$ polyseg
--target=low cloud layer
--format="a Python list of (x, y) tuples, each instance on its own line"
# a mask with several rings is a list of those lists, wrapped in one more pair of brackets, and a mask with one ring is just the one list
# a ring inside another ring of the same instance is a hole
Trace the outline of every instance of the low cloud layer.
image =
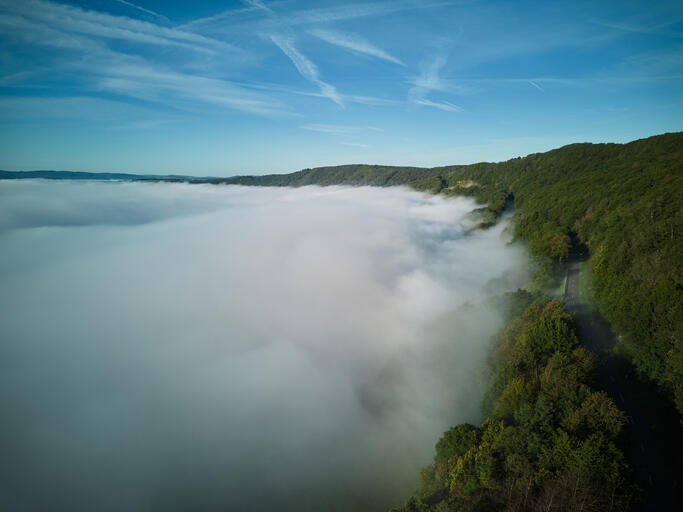
[(4, 510), (384, 510), (398, 503), (415, 488), (419, 468), (429, 462), (438, 436), (455, 422), (477, 421), (482, 385), (479, 375), (488, 337), (500, 326), (496, 316), (478, 309), (456, 312), (464, 303), (480, 301), (487, 293), (516, 285), (500, 277), (514, 274), (525, 259), (519, 249), (505, 245), (502, 223), (488, 231), (472, 231), (468, 213), (476, 206), (468, 199), (447, 200), (403, 189), (340, 188), (266, 189), (202, 185), (26, 181), (2, 182), (0, 188), (0, 397), (4, 423), (0, 437), (0, 494)]

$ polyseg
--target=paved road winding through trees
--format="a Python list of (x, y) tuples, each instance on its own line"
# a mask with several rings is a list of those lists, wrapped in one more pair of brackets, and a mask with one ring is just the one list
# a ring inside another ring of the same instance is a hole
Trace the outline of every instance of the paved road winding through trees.
[(597, 356), (599, 386), (606, 391), (620, 409), (626, 413), (628, 420), (628, 456), (634, 472), (634, 479), (644, 492), (643, 503), (633, 510), (654, 511), (683, 510), (679, 479), (683, 462), (680, 424), (678, 415), (669, 400), (661, 397), (655, 388), (644, 384), (635, 377), (632, 366), (613, 354), (612, 349), (616, 343), (616, 337), (609, 323), (597, 312), (589, 311), (581, 302), (579, 293), (580, 273), (580, 261), (569, 261), (564, 298), (568, 310), (574, 313), (581, 342)]

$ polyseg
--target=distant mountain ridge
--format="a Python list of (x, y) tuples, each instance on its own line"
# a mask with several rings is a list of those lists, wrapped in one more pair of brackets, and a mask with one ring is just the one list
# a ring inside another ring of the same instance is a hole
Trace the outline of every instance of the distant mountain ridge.
[(45, 170), (23, 171), (10, 171), (0, 170), (0, 179), (44, 179), (67, 180), (123, 180), (128, 181), (158, 179), (156, 180), (173, 179), (189, 180), (195, 177), (180, 175), (160, 175), (121, 173), (99, 172), (65, 171)]

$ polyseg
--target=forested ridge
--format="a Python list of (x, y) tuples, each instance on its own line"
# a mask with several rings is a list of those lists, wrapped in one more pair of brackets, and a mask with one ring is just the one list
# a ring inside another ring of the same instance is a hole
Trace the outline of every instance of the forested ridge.
[(551, 281), (559, 263), (566, 259), (573, 246), (582, 245), (589, 250), (595, 296), (601, 311), (619, 333), (621, 347), (644, 377), (656, 382), (674, 401), (679, 411), (683, 413), (683, 348), (680, 343), (683, 330), (683, 245), (680, 237), (683, 226), (683, 132), (655, 136), (625, 144), (573, 144), (544, 153), (537, 153), (499, 163), (486, 163), (430, 168), (353, 165), (307, 169), (291, 174), (237, 177), (211, 181), (223, 183), (269, 186), (331, 185), (335, 184), (384, 186), (405, 185), (435, 193), (469, 195), (486, 204), (484, 208), (492, 220), (501, 213), (507, 201), (514, 200), (514, 228), (516, 237), (526, 241), (538, 266), (537, 281), (540, 286)]
[(421, 471), (418, 491), (397, 512), (493, 511), (498, 510), (519, 511), (582, 510), (587, 511), (628, 510), (638, 490), (629, 483), (630, 471), (622, 447), (625, 416), (605, 393), (594, 388), (596, 358), (580, 345), (574, 329), (573, 318), (558, 301), (534, 297), (528, 292), (520, 290), (496, 300), (505, 302), (512, 314), (506, 330), (494, 340), (490, 357), (491, 383), (484, 401), (486, 418), (480, 426), (460, 424), (447, 431), (437, 443), (434, 463)]

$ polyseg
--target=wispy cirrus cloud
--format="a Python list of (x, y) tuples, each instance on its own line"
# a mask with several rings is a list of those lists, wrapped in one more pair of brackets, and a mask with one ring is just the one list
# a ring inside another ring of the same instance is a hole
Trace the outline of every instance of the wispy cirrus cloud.
[[(372, 132), (383, 132), (383, 129), (373, 126), (354, 126), (344, 125), (322, 124), (311, 123), (302, 125), (299, 128), (310, 131), (328, 134), (337, 138), (340, 144), (348, 146), (366, 149), (371, 147), (366, 140)], [(359, 143), (358, 138), (364, 141)]]
[(88, 96), (56, 96), (48, 97), (10, 97), (0, 98), (0, 117), (4, 120), (19, 124), (23, 123), (33, 125), (47, 121), (76, 122), (81, 121), (83, 112), (88, 112), (91, 122), (100, 128), (104, 127), (110, 130), (143, 130), (156, 129), (180, 122), (180, 118), (160, 112), (156, 109), (143, 107), (124, 100), (112, 100)]
[(302, 77), (318, 86), (320, 90), (321, 95), (328, 98), (339, 105), (344, 106), (341, 97), (334, 86), (327, 83), (320, 79), (318, 68), (296, 48), (292, 39), (288, 37), (277, 35), (271, 35), (270, 38), (292, 62)]
[(404, 102), (392, 99), (369, 96), (357, 95), (341, 95), (344, 102), (356, 103), (358, 104), (370, 106), (386, 106), (384, 107), (402, 105)]
[(659, 34), (677, 38), (683, 38), (683, 33), (670, 30), (669, 27), (683, 21), (683, 17), (677, 16), (662, 23), (648, 24), (650, 25), (619, 21), (615, 21), (596, 19), (589, 20), (592, 24), (624, 32), (648, 34)]
[(426, 9), (449, 5), (452, 5), (457, 2), (446, 2), (442, 1), (430, 2), (417, 2), (409, 0), (395, 0), (395, 1), (346, 4), (333, 7), (308, 9), (296, 11), (292, 12), (287, 18), (288, 23), (292, 25), (301, 24), (311, 24), (326, 23), (378, 16), (404, 11), (422, 9)]
[(114, 0), (117, 2), (128, 6), (139, 11), (153, 16), (168, 22), (170, 20), (165, 16), (156, 12), (140, 6), (126, 0)]
[(251, 7), (262, 10), (269, 13), (273, 13), (272, 9), (271, 9), (264, 4), (261, 0), (242, 0), (243, 3)]
[(310, 31), (310, 33), (328, 43), (360, 53), (374, 57), (404, 66), (403, 62), (369, 42), (361, 36), (332, 30), (315, 29)]
[(198, 31), (213, 24), (222, 24), (242, 15), (254, 12), (260, 10), (252, 5), (248, 6), (222, 11), (213, 15), (194, 19), (175, 27), (179, 30), (191, 30)]
[(447, 61), (446, 57), (442, 56), (436, 56), (420, 64), (420, 74), (409, 81), (413, 86), (410, 92), (411, 95), (418, 96), (425, 94), (431, 91), (453, 92), (455, 88), (452, 82), (443, 79), (440, 75), (441, 69), (446, 65)]
[(529, 79), (527, 81), (530, 85), (539, 90), (543, 92), (544, 92), (544, 90), (536, 81)]
[[(339, 97), (343, 104), (351, 103), (369, 106), (379, 106), (386, 107), (403, 105), (406, 102), (393, 99), (371, 96), (358, 95), (338, 93)], [(300, 96), (321, 97), (319, 98), (326, 97), (325, 95), (317, 91), (307, 91), (290, 88), (285, 88), (267, 85), (252, 86), (254, 88), (266, 90), (276, 90)]]
[[(232, 81), (185, 70), (180, 66), (167, 66), (153, 59), (154, 53), (124, 53), (111, 49), (107, 44), (109, 39), (121, 39), (128, 42), (167, 46), (175, 46), (214, 53), (221, 49), (223, 59), (244, 51), (233, 52), (231, 45), (201, 35), (164, 27), (151, 23), (39, 0), (28, 0), (20, 4), (0, 0), (0, 28), (5, 34), (33, 45), (53, 47), (70, 52), (56, 55), (52, 65), (61, 73), (76, 77), (80, 87), (93, 93), (113, 93), (186, 110), (198, 110), (203, 104), (265, 116), (290, 116), (294, 113), (279, 100)], [(33, 77), (31, 73), (25, 71), (15, 75), (20, 80), (22, 76)], [(45, 66), (42, 74), (49, 74), (50, 68)]]
[(173, 71), (153, 66), (143, 60), (138, 59), (132, 60), (120, 55), (112, 54), (109, 63), (105, 59), (100, 68), (96, 69), (91, 63), (86, 64), (91, 72), (97, 75), (95, 86), (101, 90), (166, 104), (176, 104), (186, 100), (242, 111), (264, 116), (289, 116), (294, 115), (286, 106), (277, 100), (228, 81)]
[(66, 50), (74, 50), (78, 51), (91, 52), (101, 48), (101, 44), (97, 41), (83, 36), (79, 34), (68, 33), (41, 22), (12, 14), (0, 14), (0, 28), (5, 36), (13, 37), (20, 41), (37, 46), (49, 46)]
[(350, 135), (368, 131), (375, 132), (382, 132), (383, 130), (377, 127), (371, 126), (364, 126), (360, 127), (356, 126), (310, 123), (312, 124), (305, 124), (300, 126), (300, 128), (311, 131), (341, 135)]
[(342, 141), (341, 144), (344, 145), (348, 146), (361, 148), (366, 149), (370, 148), (371, 146), (367, 144), (354, 142), (346, 141)]
[(444, 102), (437, 102), (425, 99), (416, 99), (414, 103), (421, 105), (435, 108), (441, 110), (449, 112), (461, 112), (464, 110), (457, 105), (446, 101)]
[[(277, 19), (278, 25), (293, 27), (299, 25), (317, 25), (374, 17), (413, 10), (421, 10), (452, 5), (460, 2), (447, 1), (416, 2), (412, 0), (397, 0), (393, 1), (353, 3), (338, 5), (330, 7), (323, 7), (296, 9), (280, 13)], [(273, 14), (274, 10), (259, 0), (242, 0), (246, 7), (238, 9), (229, 9), (206, 17), (193, 20), (183, 25), (182, 28), (199, 27), (214, 25), (221, 25), (239, 15), (256, 11), (268, 11)]]
[(190, 32), (162, 26), (152, 23), (121, 16), (113, 16), (106, 13), (91, 11), (72, 6), (39, 0), (25, 0), (21, 2), (14, 2), (7, 0), (0, 0), (0, 9), (5, 12), (4, 25), (10, 29), (13, 25), (21, 26), (26, 21), (42, 24), (68, 34), (78, 34), (99, 39), (116, 39), (136, 43), (180, 47), (206, 53), (215, 53), (219, 51), (242, 53), (243, 50), (225, 42)]
[(338, 125), (322, 124), (307, 124), (299, 126), (300, 128), (311, 131), (334, 134), (339, 135), (346, 135), (358, 133), (359, 129), (357, 127), (349, 126)]
[(443, 56), (437, 56), (420, 64), (420, 74), (408, 81), (412, 84), (408, 94), (408, 99), (409, 103), (436, 108), (444, 111), (453, 112), (457, 112), (462, 111), (462, 108), (455, 104), (445, 101), (436, 102), (427, 98), (431, 92), (435, 91), (452, 94), (463, 94), (468, 92), (469, 88), (454, 80), (442, 78), (440, 74), (441, 70), (447, 63), (447, 59)]

